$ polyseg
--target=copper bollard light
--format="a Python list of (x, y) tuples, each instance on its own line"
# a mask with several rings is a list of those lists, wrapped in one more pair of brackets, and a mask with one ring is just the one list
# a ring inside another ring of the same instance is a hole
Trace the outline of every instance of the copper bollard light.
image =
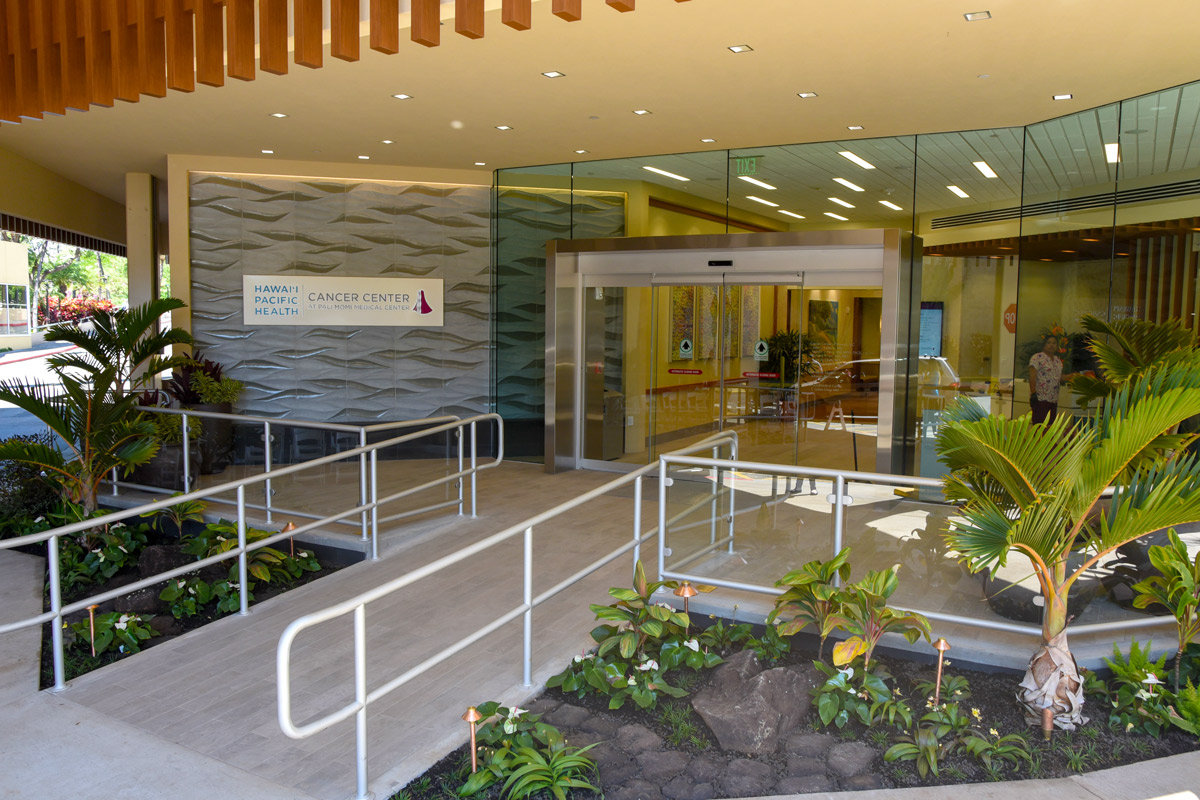
[[(687, 581), (684, 581), (674, 592), (675, 595), (683, 598), (684, 602), (684, 609), (685, 615), (689, 615), (689, 598), (698, 594), (698, 590)], [(690, 615), (687, 628), (690, 629)]]
[(94, 658), (96, 656), (95, 643), (95, 611), (98, 607), (98, 605), (94, 604), (88, 607), (89, 615), (90, 638), (91, 642), (91, 653)]
[[(297, 526), (292, 522), (290, 521), (285, 524), (281, 530), (281, 533), (289, 533), (295, 530)], [(290, 552), (290, 556), (294, 558), (295, 556), (294, 541), (294, 537), (289, 537)]]
[(935, 649), (938, 651), (938, 659), (936, 681), (935, 685), (934, 706), (938, 706), (940, 699), (940, 693), (943, 670), (945, 652), (949, 651), (951, 647), (947, 641), (943, 638), (938, 638), (934, 644)]
[(462, 719), (468, 722), (470, 727), (470, 741), (472, 772), (474, 774), (477, 770), (476, 723), (484, 717), (477, 711), (476, 707), (472, 706), (462, 715)]

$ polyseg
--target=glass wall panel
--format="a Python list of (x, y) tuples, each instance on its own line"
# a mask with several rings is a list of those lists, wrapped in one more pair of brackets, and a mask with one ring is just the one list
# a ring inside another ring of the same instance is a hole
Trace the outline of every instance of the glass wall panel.
[(1179, 319), (1195, 332), (1200, 305), (1200, 283), (1197, 278), (1200, 223), (1200, 84), (1191, 84), (1128, 100), (1121, 104), (1116, 219), (1116, 239), (1114, 251), (1112, 317), (1134, 317), (1155, 321)]
[(495, 410), (504, 417), (507, 426), (506, 455), (540, 461), (544, 444), (542, 435), (544, 414), (546, 243), (554, 239), (571, 239), (572, 217), (570, 164), (497, 171), (493, 215), (494, 278), (493, 297), (494, 386)]
[[(1015, 356), (1015, 415), (1030, 410), (1030, 358), (1042, 349), (1046, 335), (1058, 333), (1057, 348), (1065, 376), (1092, 367), (1080, 320), (1085, 313), (1107, 318), (1109, 312), (1113, 243), (1113, 193), (1116, 188), (1117, 167), (1112, 145), (1118, 141), (1119, 106), (1109, 105), (1026, 127), (1021, 257)], [(1036, 394), (1040, 400), (1057, 403), (1058, 413), (1084, 413), (1067, 386), (1061, 388), (1042, 386)]]

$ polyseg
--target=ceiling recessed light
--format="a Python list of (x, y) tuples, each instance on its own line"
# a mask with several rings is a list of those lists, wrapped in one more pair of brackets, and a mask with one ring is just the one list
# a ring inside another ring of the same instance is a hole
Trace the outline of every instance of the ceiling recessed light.
[(1107, 163), (1118, 163), (1120, 159), (1119, 143), (1106, 143), (1104, 146), (1106, 159)]
[(274, 150), (268, 149), (262, 149), (260, 152), (263, 154), (274, 154)]
[(589, 151), (585, 149), (576, 149), (574, 154), (585, 154), (589, 153)]
[(902, 211), (903, 209), (898, 205), (886, 200), (880, 200), (880, 204), (885, 205), (884, 206), (896, 211)]
[(863, 188), (843, 178), (836, 177), (832, 180), (843, 186), (857, 192), (861, 192), (865, 191)]
[(744, 45), (737, 45), (728, 47), (729, 50), (734, 53), (740, 53), (749, 52), (753, 50), (751, 46), (743, 44)]
[(753, 177), (749, 176), (737, 176), (742, 180), (765, 189), (772, 190), (776, 190), (777, 187)]
[(850, 151), (840, 151), (838, 154), (865, 169), (875, 169), (874, 165)]
[(702, 138), (700, 141), (703, 143), (714, 143), (717, 141), (713, 138)]
[(1097, 238), (1083, 238), (1082, 241), (1087, 242), (1098, 242), (1101, 240)]
[(859, 125), (851, 125), (846, 128), (851, 131), (859, 131), (863, 130), (863, 126)]
[(999, 178), (996, 172), (988, 165), (986, 161), (981, 160), (972, 162), (975, 167), (987, 178)]
[(507, 131), (512, 130), (512, 127), (507, 125), (499, 125), (495, 126), (497, 130), (502, 131)]
[(486, 162), (476, 161), (478, 162), (474, 162), (475, 167), (476, 166), (486, 166)]
[(805, 219), (805, 216), (790, 211), (781, 209), (778, 213), (782, 214), (799, 219)]
[(959, 187), (956, 185), (947, 185), (947, 189), (956, 195), (961, 198), (969, 198), (969, 195)]
[(388, 145), (392, 144), (395, 142), (392, 140), (382, 140), (382, 143)]
[(564, 77), (566, 74), (558, 71), (549, 71), (541, 73), (548, 78), (555, 78)]
[(407, 94), (402, 93), (398, 93), (391, 96), (396, 99), (403, 100), (412, 99), (412, 96)]
[(1056, 94), (1052, 96), (1052, 100), (1058, 101), (1069, 100), (1073, 98), (1073, 94), (1067, 93), (1065, 94)]
[(825, 215), (832, 218), (842, 221), (848, 221), (848, 218), (838, 214), (831, 212), (824, 212)]
[(836, 197), (829, 197), (828, 200), (835, 203), (847, 208), (854, 208), (854, 205)]
[(991, 17), (990, 11), (980, 11), (976, 12), (971, 12), (963, 14), (966, 21), (980, 21), (990, 19)]
[(369, 160), (371, 156), (365, 155), (360, 155), (356, 157), (360, 160)]
[(665, 170), (650, 166), (643, 166), (643, 169), (677, 180), (686, 182), (691, 179)]
[(990, 74), (980, 74), (976, 76), (979, 79), (986, 79), (990, 78)]
[(747, 196), (747, 199), (772, 207), (777, 208), (779, 204), (760, 198), (756, 196)]
[(272, 117), (277, 118), (285, 118), (289, 116), (286, 113), (276, 112), (269, 115)]
[(1061, 251), (1061, 252), (1065, 254), (1074, 254), (1078, 251), (1065, 249)]
[(816, 98), (819, 95), (815, 92), (810, 92), (806, 91), (797, 93), (797, 96), (804, 99)]
[(649, 115), (653, 112), (648, 110), (644, 109), (638, 109), (631, 112), (638, 116)]

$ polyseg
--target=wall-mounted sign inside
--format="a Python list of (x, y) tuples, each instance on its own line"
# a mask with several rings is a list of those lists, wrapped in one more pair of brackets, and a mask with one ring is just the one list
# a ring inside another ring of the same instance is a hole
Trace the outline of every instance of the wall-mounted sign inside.
[(244, 324), (248, 326), (281, 325), (311, 325), (429, 327), (443, 326), (443, 281), (439, 279), (311, 276), (275, 276), (243, 275)]

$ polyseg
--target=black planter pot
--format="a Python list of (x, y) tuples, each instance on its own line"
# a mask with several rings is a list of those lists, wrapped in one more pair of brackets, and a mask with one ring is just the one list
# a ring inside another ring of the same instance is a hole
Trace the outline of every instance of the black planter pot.
[[(233, 425), (232, 420), (205, 417), (203, 421), (203, 430), (198, 443), (200, 458), (199, 474), (209, 475), (221, 472), (231, 461), (233, 446)], [(232, 414), (232, 404), (227, 402), (212, 404), (198, 404), (191, 406), (190, 410)]]
[[(1009, 566), (1001, 570), (999, 574), (983, 573), (983, 594), (990, 608), (997, 614), (1011, 620), (1041, 625), (1043, 605), (1040, 587), (1026, 559), (1010, 558)], [(1085, 574), (1072, 587), (1068, 596), (1068, 615), (1076, 617), (1082, 614), (1095, 596), (1103, 590), (1099, 574)], [(1078, 567), (1082, 560), (1076, 553), (1068, 559), (1068, 571)], [(1014, 561), (1024, 565), (1023, 569), (1017, 566)]]
[[(135, 468), (130, 476), (132, 481), (140, 484), (164, 488), (174, 491), (188, 491), (184, 484), (184, 469), (183, 448), (181, 444), (161, 445), (158, 453), (148, 462)], [(200, 457), (199, 448), (193, 444), (189, 448), (190, 472), (193, 487), (200, 469)]]

